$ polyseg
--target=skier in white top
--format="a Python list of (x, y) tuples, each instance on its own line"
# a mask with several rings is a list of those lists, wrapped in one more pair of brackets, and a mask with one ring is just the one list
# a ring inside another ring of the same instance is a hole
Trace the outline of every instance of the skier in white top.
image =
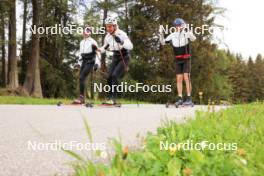
[(85, 87), (85, 80), (91, 71), (95, 71), (99, 68), (100, 64), (100, 61), (96, 54), (97, 49), (98, 47), (97, 43), (91, 36), (92, 31), (90, 27), (88, 26), (86, 27), (85, 28), (83, 34), (83, 39), (80, 43), (80, 50), (79, 61), (81, 61), (82, 62), (80, 70), (79, 83), (80, 94), (79, 99), (74, 100), (73, 104), (84, 104), (85, 102), (85, 97), (84, 93)]
[[(175, 105), (177, 106), (182, 105), (193, 105), (191, 97), (191, 82), (190, 78), (191, 66), (191, 60), (190, 43), (196, 39), (196, 38), (192, 32), (188, 30), (185, 23), (183, 19), (177, 17), (173, 23), (173, 25), (176, 29), (176, 31), (167, 36), (165, 40), (162, 32), (160, 29), (160, 41), (162, 45), (169, 44), (171, 44), (173, 48), (175, 61), (176, 69), (177, 86), (178, 94), (178, 98)], [(183, 79), (184, 79), (186, 87), (187, 97), (185, 101), (184, 102), (182, 96)]]
[(116, 104), (117, 92), (116, 87), (119, 83), (119, 81), (125, 74), (128, 70), (128, 65), (130, 58), (130, 52), (133, 48), (133, 44), (132, 43), (125, 32), (124, 31), (119, 29), (118, 27), (116, 18), (110, 17), (108, 17), (105, 21), (107, 34), (104, 40), (104, 44), (99, 50), (104, 53), (107, 49), (113, 52), (113, 57), (112, 61), (108, 70), (108, 75), (107, 80), (108, 84), (111, 88), (111, 90), (109, 94), (109, 100), (105, 103), (110, 104)]

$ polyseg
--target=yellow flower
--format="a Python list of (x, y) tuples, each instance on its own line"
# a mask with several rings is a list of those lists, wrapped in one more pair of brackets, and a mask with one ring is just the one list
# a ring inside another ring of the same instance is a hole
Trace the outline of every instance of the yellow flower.
[(169, 153), (170, 155), (174, 155), (176, 153), (177, 147), (169, 147)]

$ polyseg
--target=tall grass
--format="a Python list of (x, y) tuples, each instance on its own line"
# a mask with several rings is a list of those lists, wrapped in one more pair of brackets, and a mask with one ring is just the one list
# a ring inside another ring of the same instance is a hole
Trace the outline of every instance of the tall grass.
[[(150, 133), (145, 137), (144, 141), (137, 151), (129, 151), (127, 147), (123, 147), (120, 142), (114, 139), (114, 144), (115, 154), (109, 164), (98, 163), (96, 164), (90, 161), (85, 162), (85, 164), (81, 164), (81, 159), (79, 158), (74, 167), (76, 176), (98, 176), (96, 175), (117, 176), (184, 176), (198, 175), (205, 176), (260, 176), (264, 175), (264, 136), (264, 104), (260, 103), (245, 105), (239, 105), (217, 112), (197, 112), (195, 120), (190, 120), (183, 124), (178, 124), (173, 121), (165, 122), (157, 130), (156, 134)], [(214, 144), (221, 143), (236, 143), (237, 147), (233, 150), (209, 150), (208, 148), (203, 150), (184, 150), (180, 148), (171, 147), (167, 150), (160, 150), (160, 141), (168, 141), (168, 143), (180, 143), (188, 141), (189, 139), (194, 143), (198, 143), (202, 141), (207, 141)], [(90, 136), (90, 130), (86, 130)], [(84, 126), (89, 129), (89, 125)]]

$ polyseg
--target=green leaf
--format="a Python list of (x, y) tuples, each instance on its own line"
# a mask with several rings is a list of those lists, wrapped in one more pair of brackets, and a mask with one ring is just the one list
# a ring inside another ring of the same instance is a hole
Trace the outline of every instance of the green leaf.
[(194, 150), (192, 152), (191, 150), (190, 156), (190, 160), (194, 163), (196, 164), (203, 163), (205, 160), (204, 156), (200, 151)]
[(62, 148), (63, 151), (69, 155), (75, 158), (79, 161), (85, 162), (85, 161), (81, 156), (74, 152), (69, 150), (66, 150)]
[(180, 175), (181, 167), (182, 163), (180, 159), (176, 158), (173, 158), (172, 161), (171, 159), (167, 165), (168, 171), (168, 176), (175, 176)]
[(81, 114), (83, 118), (83, 120), (85, 127), (86, 132), (90, 141), (90, 142), (94, 142), (93, 141), (91, 130), (87, 121), (84, 115), (81, 113)]

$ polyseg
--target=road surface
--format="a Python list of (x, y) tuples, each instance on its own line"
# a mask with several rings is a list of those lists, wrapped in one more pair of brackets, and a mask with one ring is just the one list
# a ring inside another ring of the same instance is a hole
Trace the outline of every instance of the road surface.
[[(111, 150), (111, 145), (109, 144), (110, 138), (121, 138), (123, 145), (136, 146), (139, 140), (138, 135), (144, 136), (147, 131), (155, 132), (156, 128), (160, 126), (162, 121), (167, 119), (182, 122), (187, 118), (193, 118), (196, 110), (206, 110), (208, 106), (196, 106), (193, 108), (167, 108), (163, 105), (123, 105), (122, 108), (95, 108), (91, 109), (78, 106), (64, 106), (58, 107), (54, 105), (0, 105), (0, 175), (11, 176), (40, 176), (63, 175), (68, 175), (72, 173), (72, 168), (66, 163), (74, 159), (56, 147), (59, 144), (64, 144), (71, 147), (76, 147), (72, 149), (88, 156), (93, 149), (97, 149), (104, 146), (107, 150)], [(93, 138), (93, 143), (89, 143), (83, 121), (83, 117), (87, 120), (91, 129)], [(218, 109), (223, 107), (215, 107)], [(86, 147), (85, 150), (80, 150)]]

